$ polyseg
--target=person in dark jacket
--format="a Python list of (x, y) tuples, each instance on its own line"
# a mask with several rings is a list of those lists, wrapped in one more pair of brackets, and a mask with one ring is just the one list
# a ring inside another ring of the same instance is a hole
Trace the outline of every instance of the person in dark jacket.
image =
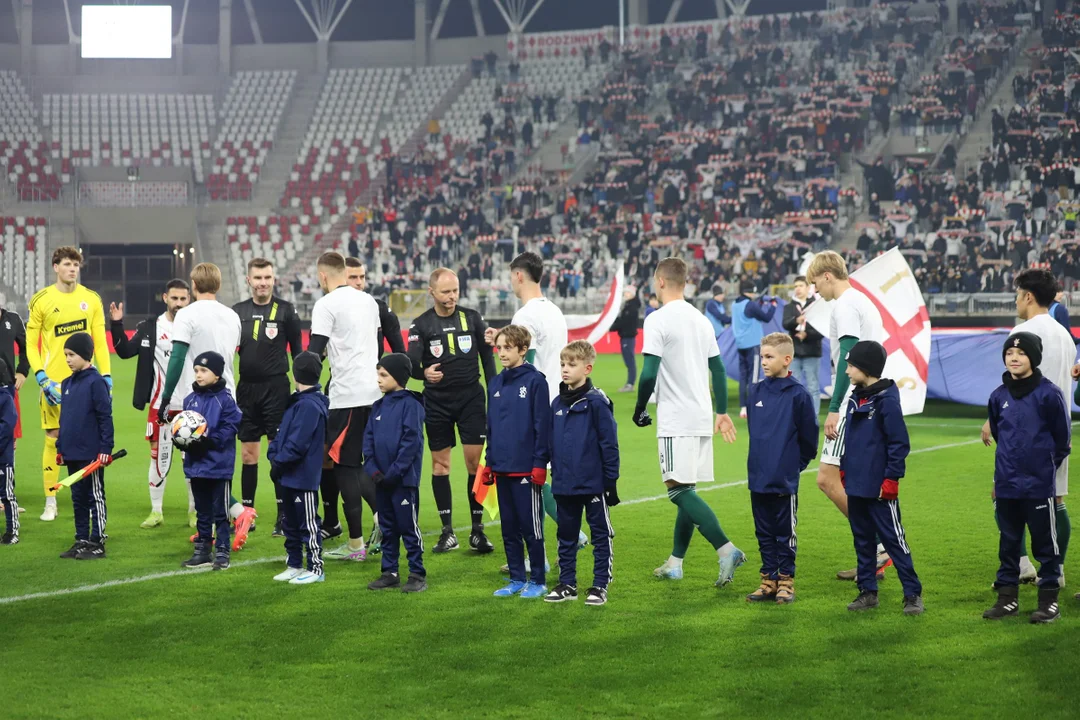
[[(27, 345), (25, 325), (22, 319), (15, 311), (0, 308), (0, 389), (4, 390), (12, 397), (17, 420), (14, 429), (14, 437), (17, 439), (22, 437), (19, 409), (18, 393), (30, 372), (30, 364), (27, 355)], [(16, 349), (18, 354), (16, 364)]]
[(629, 286), (624, 292), (622, 308), (610, 330), (617, 332), (620, 339), (620, 345), (623, 362), (627, 370), (627, 380), (625, 385), (620, 388), (619, 392), (632, 392), (637, 378), (636, 355), (636, 343), (639, 330), (639, 318), (641, 311), (641, 303), (634, 288)]
[[(62, 398), (56, 462), (67, 467), (69, 475), (77, 472), (98, 459), (105, 466), (111, 463), (114, 438), (111, 397), (108, 384), (91, 362), (94, 355), (94, 340), (87, 332), (73, 333), (65, 342), (65, 359), (72, 374), (61, 383)], [(84, 560), (105, 558), (107, 510), (104, 486), (104, 467), (70, 486), (75, 524), (75, 544), (59, 557)]]
[(190, 569), (211, 565), (211, 542), (215, 545), (212, 563), (214, 570), (226, 570), (230, 565), (230, 530), (228, 509), (231, 503), (230, 488), (235, 466), (236, 440), (242, 415), (223, 378), (225, 360), (219, 353), (209, 351), (197, 355), (193, 362), (195, 378), (191, 393), (184, 399), (183, 410), (198, 412), (205, 419), (205, 431), (186, 448), (184, 459), (185, 477), (191, 478), (191, 488), (195, 499), (197, 535), (193, 555), (183, 566)]
[(985, 619), (997, 619), (1018, 614), (1018, 585), (1025, 529), (1030, 530), (1032, 554), (1040, 564), (1038, 572), (1038, 609), (1029, 616), (1032, 623), (1048, 623), (1057, 619), (1061, 556), (1055, 525), (1056, 474), (1061, 462), (1070, 454), (1070, 427), (1061, 391), (1037, 369), (1042, 359), (1042, 340), (1033, 333), (1017, 332), (1004, 341), (1003, 356), (1006, 369), (1002, 377), (1003, 383), (989, 397), (988, 410), (991, 433), (996, 443), (994, 482), (995, 512), (999, 530), (999, 568), (994, 586), (998, 594), (997, 603), (982, 614)]
[(713, 326), (715, 335), (718, 339), (725, 327), (731, 325), (733, 321), (732, 317), (727, 313), (725, 306), (725, 294), (723, 288), (718, 285), (712, 286), (712, 299), (706, 302), (704, 314)]
[(609, 508), (619, 504), (617, 482), (620, 472), (620, 455), (612, 402), (589, 379), (596, 357), (595, 348), (585, 340), (578, 340), (567, 345), (560, 353), (562, 381), (559, 394), (552, 402), (550, 448), (552, 487), (558, 506), (559, 583), (544, 599), (550, 603), (577, 599), (576, 558), (583, 512), (589, 526), (594, 557), (593, 583), (586, 593), (586, 605), (604, 605), (607, 599), (607, 589), (612, 577), (612, 531)]
[[(500, 330), (495, 340), (495, 348), (504, 369), (488, 386), (487, 438), (484, 483), (496, 484), (510, 583), (494, 592), (495, 597), (509, 597), (520, 594), (524, 598), (540, 598), (546, 595), (542, 487), (546, 482), (551, 424), (551, 406), (546, 378), (533, 365), (524, 362), (532, 340), (530, 332), (522, 326), (510, 325)], [(531, 565), (531, 578), (526, 577), (525, 558), (526, 547)]]
[(2, 503), (5, 519), (5, 531), (0, 537), (0, 545), (12, 545), (18, 543), (20, 526), (18, 505), (15, 493), (14, 462), (15, 431), (18, 424), (18, 418), (14, 402), (6, 387), (0, 387), (0, 503)]
[(750, 386), (759, 380), (760, 362), (759, 353), (761, 340), (764, 335), (764, 326), (773, 320), (777, 306), (775, 298), (770, 301), (764, 297), (758, 298), (758, 288), (752, 280), (746, 280), (741, 283), (739, 296), (735, 301), (732, 308), (732, 324), (739, 361), (739, 393), (740, 417), (745, 419), (747, 415), (747, 400)]
[(817, 454), (817, 404), (789, 371), (794, 351), (791, 337), (783, 333), (771, 333), (762, 339), (760, 352), (764, 381), (751, 387), (748, 402), (749, 451), (747, 461), (750, 497), (762, 564), (760, 571), (761, 586), (746, 598), (751, 602), (774, 601), (780, 604), (794, 602), (794, 581), (797, 544), (795, 530), (797, 519), (799, 476)]
[(374, 403), (363, 441), (364, 468), (377, 484), (378, 523), (382, 533), (382, 575), (367, 586), (372, 590), (399, 588), (399, 538), (405, 545), (409, 568), (409, 577), (401, 592), (419, 592), (427, 589), (426, 572), (423, 563), (423, 544), (418, 524), (420, 475), (423, 461), (423, 435), (425, 412), (422, 394), (405, 389), (412, 372), (412, 363), (407, 354), (393, 353), (382, 357), (377, 366), (378, 386), (385, 396)]
[(810, 306), (816, 301), (817, 297), (809, 293), (809, 284), (804, 276), (797, 276), (794, 282), (793, 298), (784, 308), (782, 324), (784, 329), (793, 337), (794, 359), (791, 370), (793, 375), (810, 393), (812, 398), (820, 399), (819, 371), (821, 362), (823, 336), (806, 321), (806, 313)]
[(1080, 339), (1073, 335), (1068, 308), (1065, 303), (1066, 299), (1066, 295), (1064, 291), (1059, 291), (1056, 295), (1054, 301), (1050, 306), (1048, 311), (1051, 316), (1068, 331), (1073, 338), (1075, 343), (1080, 344)]
[(917, 615), (923, 612), (922, 587), (915, 570), (902, 524), (898, 498), (898, 482), (905, 474), (905, 460), (911, 448), (896, 384), (891, 380), (881, 378), (888, 355), (882, 345), (873, 341), (859, 341), (848, 351), (846, 373), (855, 388), (846, 407), (845, 445), (849, 448), (858, 448), (858, 452), (846, 452), (841, 461), (841, 476), (848, 500), (849, 520), (858, 562), (856, 580), (861, 594), (847, 607), (854, 612), (878, 607), (877, 580), (877, 543), (879, 537), (893, 563), (904, 590), (903, 611), (905, 615)]
[[(282, 503), (282, 527), (287, 555), (287, 568), (273, 579), (292, 584), (308, 584), (324, 581), (318, 496), (323, 462), (327, 420), (329, 415), (329, 399), (321, 391), (322, 361), (313, 353), (306, 351), (298, 354), (293, 361), (292, 370), (296, 388), (284, 413), (277, 433), (268, 446), (267, 457), (271, 465), (271, 477), (281, 489)], [(303, 550), (307, 551), (307, 570), (303, 570)]]

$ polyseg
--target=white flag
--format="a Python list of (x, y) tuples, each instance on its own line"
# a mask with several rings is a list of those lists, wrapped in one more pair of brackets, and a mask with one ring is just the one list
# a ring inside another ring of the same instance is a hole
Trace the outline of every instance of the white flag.
[[(921, 413), (924, 407), (927, 389), (928, 368), (931, 349), (931, 325), (921, 291), (904, 256), (895, 247), (857, 270), (849, 276), (853, 288), (865, 294), (878, 309), (883, 325), (883, 344), (888, 354), (884, 377), (894, 380), (899, 388), (904, 415)], [(807, 321), (825, 337), (829, 337), (832, 302), (814, 302), (807, 314)]]
[(570, 341), (584, 339), (593, 344), (599, 342), (610, 329), (615, 320), (620, 314), (623, 304), (623, 294), (625, 285), (623, 260), (619, 260), (616, 265), (614, 273), (604, 307), (600, 313), (588, 315), (565, 315), (568, 331), (568, 337)]

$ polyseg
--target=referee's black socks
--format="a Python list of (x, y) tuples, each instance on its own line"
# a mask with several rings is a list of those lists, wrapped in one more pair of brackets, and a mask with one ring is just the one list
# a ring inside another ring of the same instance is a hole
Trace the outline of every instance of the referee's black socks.
[(436, 475), (432, 474), (432, 485), (435, 501), (443, 528), (453, 528), (452, 515), (452, 496), (449, 475)]
[(473, 489), (476, 475), (473, 473), (468, 475), (467, 496), (469, 501), (472, 523), (472, 527), (474, 531), (483, 529), (483, 506), (476, 501)]
[(241, 500), (244, 507), (253, 507), (258, 483), (258, 464), (247, 465), (242, 465), (241, 482)]

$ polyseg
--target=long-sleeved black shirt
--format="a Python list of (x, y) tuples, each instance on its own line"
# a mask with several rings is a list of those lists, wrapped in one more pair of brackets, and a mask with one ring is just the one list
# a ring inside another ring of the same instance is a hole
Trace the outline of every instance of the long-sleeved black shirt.
[(239, 315), (242, 325), (239, 353), (240, 361), (239, 382), (264, 380), (287, 373), (289, 369), (289, 354), (294, 357), (302, 351), (301, 330), (300, 320), (292, 304), (273, 295), (268, 305), (258, 305), (251, 299), (235, 304), (232, 309)]
[[(25, 376), (30, 376), (30, 366), (26, 353), (26, 333), (23, 321), (17, 313), (7, 310), (0, 310), (0, 385), (13, 385), (16, 372)], [(18, 349), (18, 363), (16, 366), (16, 345)]]
[(424, 379), (423, 369), (438, 364), (444, 376), (440, 382), (432, 384), (425, 380), (425, 394), (448, 396), (478, 384), (482, 364), (486, 382), (490, 383), (496, 374), (492, 350), (483, 337), (488, 326), (478, 311), (458, 306), (452, 315), (446, 318), (438, 316), (433, 308), (418, 316), (409, 328), (408, 341), (408, 354), (412, 362), (413, 378)]

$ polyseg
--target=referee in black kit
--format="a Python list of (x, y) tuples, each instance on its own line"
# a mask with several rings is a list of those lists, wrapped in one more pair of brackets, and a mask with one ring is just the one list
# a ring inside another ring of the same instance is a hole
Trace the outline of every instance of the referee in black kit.
[(452, 497), (449, 478), (451, 450), (456, 445), (454, 429), (456, 424), (461, 440), (468, 474), (467, 496), (470, 504), (472, 524), (470, 547), (481, 554), (491, 552), (494, 548), (483, 532), (482, 507), (475, 499), (472, 490), (486, 433), (486, 392), (480, 381), (480, 367), (482, 363), (486, 382), (490, 382), (496, 374), (492, 350), (485, 340), (486, 324), (479, 312), (459, 306), (459, 282), (455, 273), (447, 268), (438, 268), (430, 275), (429, 290), (435, 306), (417, 317), (409, 329), (408, 354), (412, 362), (414, 378), (424, 380), (425, 428), (432, 459), (432, 487), (443, 528), (433, 552), (442, 553), (458, 548), (452, 521)]
[[(291, 396), (291, 386), (288, 378), (289, 354), (294, 357), (302, 351), (301, 324), (292, 304), (274, 295), (275, 278), (273, 264), (265, 258), (253, 258), (248, 264), (246, 281), (251, 290), (252, 298), (237, 304), (232, 308), (240, 318), (242, 325), (239, 353), (239, 376), (236, 401), (243, 415), (238, 432), (242, 454), (241, 499), (244, 506), (253, 508), (258, 482), (258, 467), (261, 437), (273, 441)], [(275, 483), (277, 510), (273, 536), (281, 536), (281, 488)]]

